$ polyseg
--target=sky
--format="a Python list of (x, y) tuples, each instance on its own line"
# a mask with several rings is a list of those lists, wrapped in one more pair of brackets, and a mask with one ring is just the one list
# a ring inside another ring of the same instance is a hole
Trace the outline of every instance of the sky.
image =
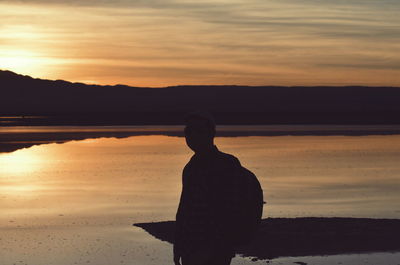
[(65, 0), (61, 1), (39, 0), (0, 0), (0, 69), (41, 78), (100, 84), (121, 84), (156, 87), (179, 85), (234, 85), (339, 85), (400, 86), (400, 0), (203, 0)]

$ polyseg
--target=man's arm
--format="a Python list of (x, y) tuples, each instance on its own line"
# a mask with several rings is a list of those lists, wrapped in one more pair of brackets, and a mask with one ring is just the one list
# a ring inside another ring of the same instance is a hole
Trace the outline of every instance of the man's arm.
[(180, 198), (180, 200), (178, 208), (176, 215), (175, 230), (174, 244), (177, 245), (181, 242), (182, 236), (184, 212), (185, 197), (184, 192), (185, 194), (185, 189), (183, 186)]
[(183, 229), (183, 225), (186, 206), (185, 208), (186, 200), (186, 189), (185, 172), (186, 167), (185, 167), (182, 174), (182, 189), (178, 209), (176, 214), (175, 231), (174, 239), (173, 252), (175, 265), (180, 265), (180, 261), (182, 254), (182, 245)]

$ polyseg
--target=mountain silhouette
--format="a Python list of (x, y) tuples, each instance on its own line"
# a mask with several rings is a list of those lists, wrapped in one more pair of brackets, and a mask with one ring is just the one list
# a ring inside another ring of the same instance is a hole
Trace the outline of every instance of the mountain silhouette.
[[(396, 124), (400, 123), (400, 87), (363, 87), (359, 86), (329, 87), (237, 86), (233, 85), (221, 86), (178, 86), (158, 88), (142, 87), (133, 87), (122, 85), (108, 86), (90, 85), (59, 80), (43, 80), (21, 75), (8, 71), (0, 71), (0, 116), (23, 116), (28, 117), (23, 121), (27, 124), (77, 124), (97, 125), (106, 124), (110, 125), (145, 124), (181, 124), (184, 113), (197, 109), (206, 109), (214, 114), (219, 124)], [(31, 119), (27, 116), (47, 116), (42, 119)]]

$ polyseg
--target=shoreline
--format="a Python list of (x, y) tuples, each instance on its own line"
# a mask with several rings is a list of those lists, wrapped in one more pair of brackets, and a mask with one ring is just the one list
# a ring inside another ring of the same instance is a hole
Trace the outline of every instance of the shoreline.
[[(62, 143), (74, 140), (80, 140), (107, 137), (124, 138), (132, 136), (157, 135), (180, 137), (184, 137), (182, 125), (144, 125), (142, 126), (8, 126), (4, 127), (0, 126), (0, 153), (6, 153), (29, 147), (36, 145), (54, 143)], [(400, 135), (400, 125), (219, 125), (217, 128), (217, 137), (234, 137), (257, 136), (359, 136), (382, 135)]]

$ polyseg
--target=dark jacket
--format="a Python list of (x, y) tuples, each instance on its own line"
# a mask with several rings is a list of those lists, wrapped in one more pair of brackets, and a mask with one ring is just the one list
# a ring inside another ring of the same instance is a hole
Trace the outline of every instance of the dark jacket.
[(222, 246), (233, 249), (232, 240), (232, 236), (235, 228), (234, 223), (238, 200), (240, 199), (239, 175), (241, 171), (241, 165), (238, 159), (232, 155), (221, 152), (215, 147), (213, 151), (205, 156), (194, 154), (185, 167), (182, 179), (183, 187), (176, 217), (175, 245), (184, 251), (188, 251), (212, 244), (216, 246)]

